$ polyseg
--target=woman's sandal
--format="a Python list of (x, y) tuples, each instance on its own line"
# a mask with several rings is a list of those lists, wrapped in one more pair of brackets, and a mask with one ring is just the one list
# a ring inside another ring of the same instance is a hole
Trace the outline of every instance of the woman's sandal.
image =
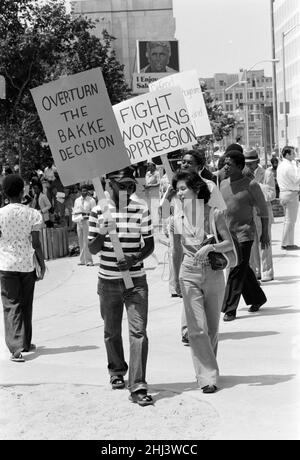
[(146, 390), (141, 390), (134, 392), (129, 396), (129, 400), (134, 403), (138, 404), (140, 406), (144, 407), (149, 405), (153, 405), (154, 403), (152, 396), (148, 395)]
[(202, 388), (203, 393), (213, 393), (217, 391), (217, 386), (215, 385), (207, 385), (203, 387)]
[(123, 376), (117, 375), (115, 375), (110, 377), (110, 382), (113, 390), (114, 389), (123, 389), (125, 388), (125, 384)]
[(19, 353), (14, 354), (14, 353), (11, 355), (10, 360), (16, 362), (25, 362), (25, 360), (22, 355), (20, 351)]

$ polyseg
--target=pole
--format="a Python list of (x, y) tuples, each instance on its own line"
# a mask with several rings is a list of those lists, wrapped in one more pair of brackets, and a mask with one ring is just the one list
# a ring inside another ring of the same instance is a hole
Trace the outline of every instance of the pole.
[(247, 73), (247, 69), (245, 72), (245, 121), (246, 139), (246, 148), (249, 148), (249, 128), (248, 109), (248, 86)]
[(284, 133), (285, 145), (288, 145), (288, 141), (287, 124), (287, 119), (286, 100), (286, 84), (285, 65), (285, 34), (286, 33), (282, 32), (282, 62), (283, 82), (283, 103), (284, 123)]
[[(274, 140), (274, 144), (279, 144), (278, 127), (278, 122), (277, 99), (277, 92), (276, 69), (276, 62), (272, 61), (272, 86), (273, 98), (272, 96), (273, 102), (273, 112)], [(271, 25), (271, 30), (272, 52), (272, 59), (275, 59), (275, 43), (274, 20), (274, 8), (273, 6), (274, 0), (270, 0)], [(272, 144), (271, 147), (271, 151), (273, 147), (273, 145)]]
[(273, 141), (272, 130), (271, 115), (266, 114), (267, 118), (268, 116), (269, 123), (270, 139), (270, 152), (272, 152)]

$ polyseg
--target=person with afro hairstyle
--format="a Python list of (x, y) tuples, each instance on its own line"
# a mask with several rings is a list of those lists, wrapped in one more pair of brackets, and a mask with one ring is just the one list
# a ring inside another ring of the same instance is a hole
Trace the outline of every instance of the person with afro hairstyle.
[(45, 271), (45, 265), (39, 235), (39, 230), (42, 223), (42, 217), (40, 212), (21, 203), (24, 190), (24, 180), (18, 175), (11, 174), (5, 177), (2, 185), (4, 193), (9, 200), (9, 204), (0, 209), (0, 268), (1, 296), (4, 313), (5, 341), (11, 354), (10, 359), (15, 362), (25, 362), (22, 352), (32, 351), (37, 347), (31, 342), (32, 336), (32, 316), (34, 289), (37, 276), (34, 266), (34, 255), (36, 256), (40, 269), (39, 279), (43, 278)]

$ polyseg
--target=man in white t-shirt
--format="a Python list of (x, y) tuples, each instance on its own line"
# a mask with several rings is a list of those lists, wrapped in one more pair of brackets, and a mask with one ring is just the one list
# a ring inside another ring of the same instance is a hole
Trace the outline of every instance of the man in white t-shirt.
[(297, 218), (299, 203), (300, 170), (295, 161), (295, 148), (290, 146), (285, 146), (282, 151), (282, 160), (279, 164), (277, 170), (277, 180), (280, 190), (280, 199), (285, 212), (282, 240), (282, 249), (287, 250), (295, 250), (300, 249), (300, 247), (294, 244), (294, 235), (295, 225)]
[(79, 265), (93, 266), (93, 261), (92, 256), (88, 248), (89, 216), (92, 210), (96, 205), (96, 201), (89, 195), (87, 186), (82, 184), (81, 191), (81, 195), (75, 200), (72, 215), (72, 221), (77, 224), (77, 231), (78, 239), (80, 250), (80, 260), (78, 264)]

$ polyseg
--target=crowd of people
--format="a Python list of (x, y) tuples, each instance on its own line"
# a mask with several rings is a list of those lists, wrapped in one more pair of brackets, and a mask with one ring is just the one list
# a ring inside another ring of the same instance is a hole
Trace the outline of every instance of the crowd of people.
[[(148, 350), (147, 324), (148, 316), (148, 287), (143, 261), (153, 253), (155, 246), (151, 211), (158, 214), (169, 243), (169, 291), (171, 296), (182, 298), (181, 332), (183, 345), (189, 345), (198, 385), (204, 393), (214, 393), (218, 388), (219, 369), (217, 360), (218, 334), (221, 312), (225, 322), (235, 320), (240, 300), (242, 296), (250, 313), (258, 312), (267, 300), (261, 283), (273, 280), (276, 276), (272, 262), (271, 229), (273, 220), (271, 203), (278, 195), (285, 210), (282, 250), (299, 250), (294, 240), (294, 231), (299, 202), (300, 170), (295, 159), (295, 149), (289, 145), (283, 148), (280, 159), (272, 159), (270, 168), (265, 169), (260, 164), (258, 153), (254, 148), (245, 150), (238, 142), (229, 146), (219, 159), (216, 171), (206, 165), (205, 151), (198, 149), (184, 151), (178, 168), (170, 178), (166, 173), (161, 178), (154, 163), (148, 166), (145, 179), (146, 200), (142, 200), (137, 193), (137, 181), (134, 168), (130, 167), (108, 174), (103, 182), (107, 201), (106, 209), (101, 208), (84, 184), (72, 207), (72, 221), (76, 223), (80, 248), (79, 265), (93, 266), (92, 255), (100, 254), (97, 292), (99, 296), (101, 316), (104, 322), (104, 335), (111, 389), (122, 389), (126, 386), (124, 378), (128, 370), (128, 387), (131, 401), (141, 406), (154, 404), (146, 383), (146, 369)], [(18, 174), (10, 174), (4, 177), (2, 188), (8, 203), (0, 209), (0, 268), (1, 290), (5, 324), (5, 338), (13, 361), (24, 362), (23, 353), (35, 348), (31, 342), (32, 328), (32, 303), (35, 280), (44, 278), (45, 265), (38, 237), (40, 227), (47, 224), (51, 210), (50, 196), (57, 173), (52, 163), (44, 172), (36, 170), (37, 178), (32, 179), (32, 198), (29, 203), (23, 201), (24, 182)], [(122, 339), (122, 321), (124, 305), (127, 311), (130, 349), (129, 364), (125, 358)], [(122, 258), (116, 256), (112, 235), (117, 233), (123, 252)], [(127, 270), (130, 274), (133, 286), (127, 290), (123, 276)], [(159, 207), (152, 208), (153, 190), (160, 195)], [(42, 186), (42, 175), (47, 181), (46, 191)]]

